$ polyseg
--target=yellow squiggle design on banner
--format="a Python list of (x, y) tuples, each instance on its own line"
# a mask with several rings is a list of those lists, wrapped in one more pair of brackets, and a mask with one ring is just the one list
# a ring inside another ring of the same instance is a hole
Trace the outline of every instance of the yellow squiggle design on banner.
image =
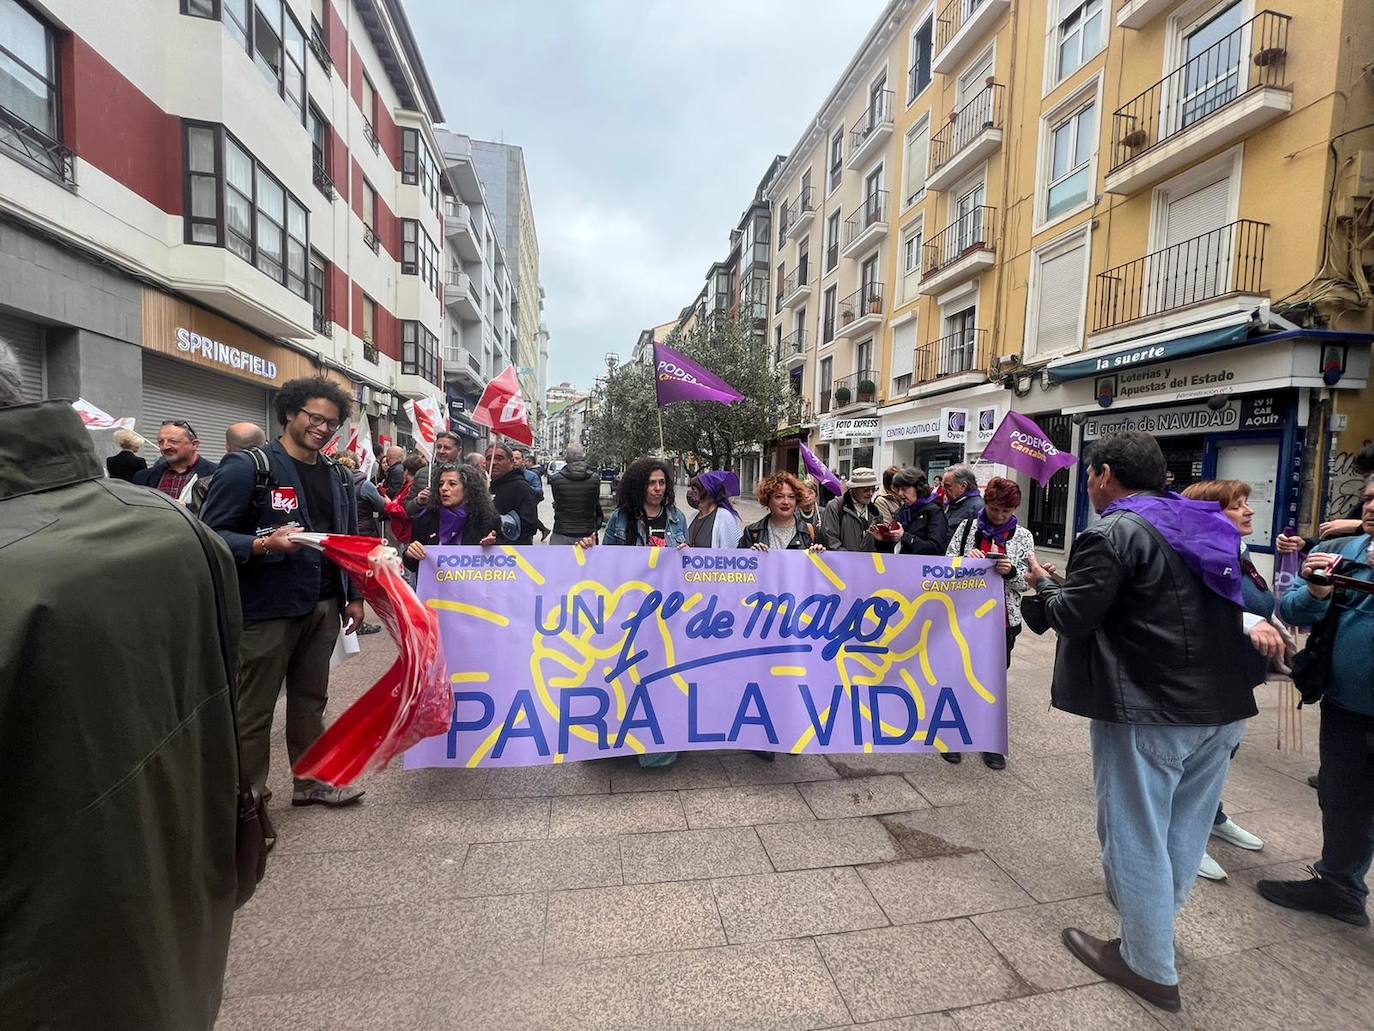
[(426, 604), (431, 608), (437, 611), (449, 611), (478, 618), (494, 624), (499, 627), (505, 628), (510, 625), (510, 618), (490, 610), (460, 602), (443, 599), (430, 599)]

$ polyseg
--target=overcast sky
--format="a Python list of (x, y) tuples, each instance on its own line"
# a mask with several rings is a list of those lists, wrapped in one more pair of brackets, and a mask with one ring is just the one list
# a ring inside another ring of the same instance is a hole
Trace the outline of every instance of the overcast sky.
[(789, 153), (884, 6), (883, 0), (519, 0), (478, 4), (455, 0), (404, 0), (451, 130), (523, 146), (539, 239), (551, 343), (548, 382), (589, 386), (608, 350), (627, 357), (641, 329), (670, 320), (700, 292), (708, 266), (728, 254), (728, 238), (773, 156)]

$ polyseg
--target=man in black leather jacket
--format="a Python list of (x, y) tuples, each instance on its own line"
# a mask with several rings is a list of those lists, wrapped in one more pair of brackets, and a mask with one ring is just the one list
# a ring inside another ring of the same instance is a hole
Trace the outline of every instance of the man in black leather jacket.
[(554, 520), (549, 543), (553, 545), (571, 545), (598, 531), (604, 522), (600, 501), (601, 480), (597, 473), (587, 468), (584, 450), (580, 444), (570, 444), (565, 451), (566, 465), (548, 480), (553, 500)]
[(1023, 600), (1023, 618), (1037, 634), (1053, 627), (1058, 637), (1051, 703), (1061, 710), (1090, 718), (1099, 831), (1107, 893), (1121, 914), (1122, 938), (1107, 943), (1071, 927), (1062, 933), (1066, 945), (1085, 965), (1163, 1009), (1177, 1011), (1181, 1006), (1174, 957), (1174, 918), (1192, 888), (1225, 780), (1229, 757), (1243, 735), (1245, 719), (1257, 713), (1247, 672), (1252, 647), (1272, 651), (1273, 641), (1262, 632), (1247, 641), (1240, 605), (1207, 584), (1239, 573), (1239, 537), (1234, 570), (1196, 552), (1195, 542), (1176, 532), (1184, 510), (1173, 506), (1200, 504), (1164, 494), (1165, 463), (1157, 442), (1148, 434), (1131, 432), (1096, 441), (1085, 458), (1089, 500), (1103, 517), (1076, 538), (1063, 584), (1032, 557), (1028, 580), (1038, 594)]

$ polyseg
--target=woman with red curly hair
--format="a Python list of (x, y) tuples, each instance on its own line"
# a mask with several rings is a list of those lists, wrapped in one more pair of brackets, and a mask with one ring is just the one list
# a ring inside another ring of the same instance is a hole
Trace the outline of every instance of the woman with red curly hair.
[[(966, 519), (953, 528), (946, 553), (951, 556), (995, 559), (994, 571), (1003, 578), (1005, 593), (1004, 619), (1008, 668), (1014, 643), (1022, 628), (1021, 597), (1028, 589), (1026, 577), (1035, 542), (1029, 530), (1019, 525), (1015, 514), (1022, 500), (1022, 491), (1015, 481), (1004, 477), (993, 477), (982, 491), (984, 509), (976, 515)], [(1002, 754), (984, 752), (984, 764), (995, 770), (1005, 769), (1007, 759)], [(954, 764), (961, 761), (960, 753), (946, 752), (941, 756)]]
[(812, 503), (812, 494), (795, 475), (786, 471), (780, 471), (765, 478), (758, 485), (756, 492), (759, 502), (768, 509), (768, 514), (756, 522), (745, 527), (737, 547), (764, 551), (775, 550), (800, 550), (825, 551), (824, 545), (817, 542), (816, 527), (802, 518), (800, 509)]

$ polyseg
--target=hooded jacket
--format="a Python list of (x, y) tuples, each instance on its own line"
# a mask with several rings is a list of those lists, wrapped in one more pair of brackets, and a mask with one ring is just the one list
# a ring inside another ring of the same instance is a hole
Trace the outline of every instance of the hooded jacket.
[(511, 542), (516, 545), (530, 545), (539, 526), (537, 499), (524, 474), (524, 469), (513, 468), (504, 475), (494, 480), (491, 485), (495, 506), (499, 515), (504, 516), (513, 511), (520, 519), (519, 535)]
[(821, 518), (821, 529), (824, 545), (830, 550), (840, 550), (858, 552), (871, 552), (875, 550), (875, 540), (867, 530), (873, 523), (882, 520), (877, 506), (871, 502), (859, 509), (850, 491), (846, 490), (843, 495), (830, 501), (824, 508)]
[(604, 521), (600, 500), (601, 481), (599, 476), (588, 469), (585, 462), (569, 462), (549, 480), (549, 486), (553, 496), (554, 521), (551, 533), (579, 539), (595, 533)]
[(205, 551), (185, 516), (163, 495), (104, 476), (89, 434), (67, 401), (53, 400), (0, 410), (0, 745), (0, 1028), (103, 1028), (148, 1031), (209, 1031), (219, 1008), (236, 892), (235, 854), (237, 770), (232, 692), (221, 650), (217, 602), (224, 602), (229, 654), (237, 656), (240, 621), (234, 562), (218, 537), (205, 535), (229, 597), (218, 600)]

